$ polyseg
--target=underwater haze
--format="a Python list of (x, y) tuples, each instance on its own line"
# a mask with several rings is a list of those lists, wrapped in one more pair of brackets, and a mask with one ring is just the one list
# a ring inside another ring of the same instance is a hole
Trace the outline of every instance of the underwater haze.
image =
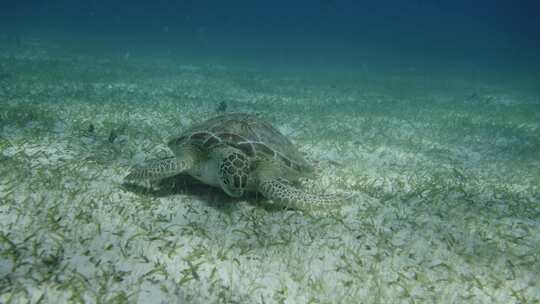
[[(0, 1), (0, 303), (540, 303), (540, 4), (536, 1), (389, 1), (192, 1), (22, 1)], [(237, 198), (219, 179), (222, 151), (232, 151), (248, 162), (246, 180), (257, 185)], [(186, 142), (197, 149), (183, 150), (176, 144)], [(249, 117), (249, 123), (233, 122), (232, 117)], [(315, 172), (304, 172), (303, 162)], [(204, 121), (222, 115), (211, 124)]]
[(160, 1), (116, 1), (112, 4), (99, 1), (76, 2), (70, 1), (20, 1), (0, 4), (3, 34), (21, 36), (37, 35), (66, 40), (96, 49), (106, 43), (133, 53), (156, 53), (163, 56), (184, 53), (200, 56), (204, 59), (213, 58), (221, 62), (235, 60), (257, 64), (281, 64), (295, 66), (353, 64), (357, 67), (371, 63), (403, 67), (419, 65), (464, 65), (473, 69), (492, 68), (505, 69), (531, 67), (538, 68), (538, 54), (540, 21), (537, 17), (540, 5), (535, 1), (474, 1), (443, 1), (438, 4), (420, 0), (412, 1), (235, 1), (231, 3), (219, 1)]

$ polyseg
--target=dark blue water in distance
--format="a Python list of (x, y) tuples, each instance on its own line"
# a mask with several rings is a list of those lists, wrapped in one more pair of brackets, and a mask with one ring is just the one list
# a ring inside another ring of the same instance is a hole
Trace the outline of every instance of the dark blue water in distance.
[(469, 64), (485, 67), (495, 66), (519, 68), (538, 67), (540, 40), (540, 4), (536, 1), (369, 1), (325, 0), (321, 1), (159, 1), (1, 1), (1, 31), (18, 35), (43, 34), (67, 37), (76, 40), (106, 40), (128, 47), (150, 50), (188, 51), (204, 56), (216, 56), (223, 59), (292, 64), (354, 64), (368, 60), (393, 64), (430, 63), (442, 65)]

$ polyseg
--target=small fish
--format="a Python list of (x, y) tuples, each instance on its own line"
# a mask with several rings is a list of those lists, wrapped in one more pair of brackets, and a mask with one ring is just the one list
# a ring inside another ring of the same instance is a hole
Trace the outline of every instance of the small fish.
[(109, 135), (108, 140), (110, 143), (114, 143), (114, 142), (118, 136), (117, 132), (115, 131), (117, 130), (111, 130)]
[(218, 105), (216, 109), (216, 112), (221, 113), (225, 113), (227, 109), (228, 105), (227, 105), (226, 101), (222, 100)]
[(92, 134), (95, 132), (95, 126), (93, 124), (89, 124), (87, 131), (87, 133)]

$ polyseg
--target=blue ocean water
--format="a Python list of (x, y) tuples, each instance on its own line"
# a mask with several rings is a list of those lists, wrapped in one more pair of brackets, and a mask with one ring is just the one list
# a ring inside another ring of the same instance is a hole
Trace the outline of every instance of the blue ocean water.
[(540, 8), (536, 1), (430, 1), (253, 1), (161, 1), (2, 1), (0, 9), (2, 33), (15, 35), (44, 34), (68, 37), (73, 40), (106, 39), (127, 47), (155, 50), (189, 51), (206, 56), (215, 56), (227, 59), (293, 64), (357, 64), (369, 60), (398, 65), (408, 62), (448, 65), (460, 64), (487, 67), (538, 67), (539, 32), (540, 22), (537, 17)]

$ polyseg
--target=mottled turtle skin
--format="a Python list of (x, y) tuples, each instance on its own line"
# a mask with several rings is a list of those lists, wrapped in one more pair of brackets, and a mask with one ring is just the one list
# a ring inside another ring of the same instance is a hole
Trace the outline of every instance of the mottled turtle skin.
[(289, 139), (267, 122), (252, 114), (233, 113), (218, 116), (195, 125), (184, 131), (181, 135), (170, 140), (168, 144), (175, 157), (149, 161), (142, 165), (134, 166), (126, 177), (127, 181), (163, 179), (184, 172), (209, 185), (221, 188), (231, 197), (240, 197), (247, 191), (259, 192), (269, 199), (283, 203), (293, 208), (308, 211), (314, 211), (331, 206), (338, 197), (331, 195), (322, 196), (305, 192), (291, 185), (302, 176), (309, 177), (314, 170)]

